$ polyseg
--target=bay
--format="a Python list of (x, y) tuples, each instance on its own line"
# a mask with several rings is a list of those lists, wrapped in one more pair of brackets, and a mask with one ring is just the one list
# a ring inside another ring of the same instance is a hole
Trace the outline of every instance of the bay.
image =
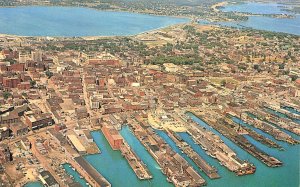
[(164, 16), (159, 16), (135, 13), (124, 12), (102, 11), (88, 8), (70, 7), (49, 7), (30, 6), (26, 7), (0, 8), (0, 33), (5, 34), (25, 36), (63, 36), (67, 37), (84, 36), (118, 36), (133, 35), (152, 30), (176, 24), (188, 22), (188, 19), (184, 18), (179, 18)]

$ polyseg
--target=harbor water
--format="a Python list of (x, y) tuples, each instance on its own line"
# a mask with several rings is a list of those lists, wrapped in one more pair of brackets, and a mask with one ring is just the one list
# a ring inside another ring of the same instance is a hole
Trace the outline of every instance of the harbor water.
[(121, 133), (128, 142), (128, 143), (137, 154), (148, 167), (154, 178), (150, 180), (139, 180), (125, 158), (122, 156), (120, 151), (116, 151), (112, 150), (108, 142), (102, 132), (98, 131), (91, 132), (92, 137), (101, 151), (101, 154), (97, 154), (85, 156), (85, 159), (98, 171), (110, 182), (113, 187), (153, 187), (160, 186), (164, 187), (173, 186), (167, 182), (166, 177), (162, 174), (160, 169), (158, 165), (155, 161), (145, 149), (138, 141), (130, 132), (128, 128), (123, 128)]
[(63, 167), (68, 175), (72, 176), (72, 179), (76, 182), (77, 182), (83, 187), (88, 187), (87, 182), (86, 180), (81, 177), (79, 173), (75, 170), (74, 171), (70, 164), (67, 163), (63, 165)]
[(43, 184), (42, 183), (37, 181), (38, 182), (30, 182), (24, 185), (24, 187), (43, 187)]
[(285, 151), (281, 151), (277, 149), (270, 148), (260, 143), (248, 136), (246, 137), (249, 141), (260, 149), (269, 154), (277, 158), (283, 162), (283, 166), (276, 168), (271, 168), (267, 166), (245, 151), (228, 139), (212, 128), (203, 121), (191, 113), (187, 113), (191, 118), (193, 120), (201, 126), (206, 128), (212, 131), (216, 134), (220, 136), (224, 143), (234, 150), (241, 159), (250, 161), (252, 163), (256, 166), (256, 171), (253, 175), (240, 176), (236, 176), (218, 163), (217, 160), (205, 156), (205, 152), (197, 145), (193, 141), (189, 135), (185, 133), (180, 133), (180, 136), (186, 141), (194, 148), (196, 152), (205, 158), (209, 163), (217, 168), (221, 177), (221, 178), (216, 180), (212, 180), (205, 178), (209, 186), (243, 186), (254, 187), (258, 186), (263, 187), (281, 187), (285, 186), (292, 187), (299, 187), (299, 170), (300, 165), (299, 161), (300, 155), (300, 145), (290, 145), (284, 142), (275, 140), (273, 137), (261, 131), (256, 129), (249, 125), (249, 127), (254, 130), (260, 134), (269, 138), (283, 147)]
[[(214, 22), (200, 21), (199, 24), (214, 24), (228, 27), (232, 27), (240, 29), (243, 28), (249, 28), (268, 31), (277, 32), (287, 33), (289, 34), (300, 35), (300, 15), (289, 12), (283, 9), (287, 5), (283, 5), (274, 3), (266, 3), (248, 2), (243, 3), (229, 4), (224, 6), (220, 10), (224, 12), (238, 12), (254, 14), (255, 15), (250, 15), (246, 21), (240, 21)], [(277, 18), (270, 16), (275, 14), (280, 15), (284, 14), (292, 16), (289, 18)]]
[(67, 7), (43, 7), (29, 6), (26, 7), (0, 8), (0, 33), (5, 34), (27, 36), (66, 36), (70, 37), (77, 36), (116, 36), (133, 35), (144, 32), (176, 24), (188, 22), (190, 19), (164, 16), (158, 16), (125, 12), (101, 11), (89, 8)]

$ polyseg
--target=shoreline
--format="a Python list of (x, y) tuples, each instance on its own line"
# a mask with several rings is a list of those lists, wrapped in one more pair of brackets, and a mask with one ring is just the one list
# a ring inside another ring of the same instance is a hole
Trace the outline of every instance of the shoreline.
[(122, 35), (113, 35), (109, 36), (109, 35), (83, 36), (32, 36), (20, 35), (8, 34), (0, 33), (0, 38), (3, 37), (8, 37), (25, 38), (40, 38), (47, 39), (45, 38), (60, 39), (70, 39), (74, 38), (79, 39), (81, 38), (87, 40), (94, 40), (106, 38), (117, 38), (130, 37), (134, 37), (145, 34), (153, 32), (158, 31), (172, 27), (182, 26), (187, 24), (191, 24), (192, 23), (190, 19), (189, 21), (185, 23), (181, 23), (168, 25), (164, 27), (160, 27), (155, 29), (150, 30), (137, 33), (138, 34)]
[(186, 21), (181, 23), (177, 23), (164, 26), (149, 30), (136, 33), (137, 34), (119, 35), (105, 35), (85, 36), (36, 36), (18, 35), (14, 34), (0, 33), (0, 37), (7, 37), (28, 38), (41, 38), (45, 39), (47, 38), (60, 39), (64, 38), (68, 39), (75, 38), (80, 38), (88, 40), (91, 40), (92, 37), (93, 39), (92, 40), (98, 39), (105, 38), (127, 37), (133, 37), (150, 32), (158, 31), (169, 27), (182, 25), (192, 23), (192, 22), (194, 18), (193, 16), (174, 16), (155, 14), (150, 14), (145, 12), (143, 13), (130, 11), (126, 11), (120, 10), (121, 11), (115, 10), (107, 10), (97, 9), (92, 7), (78, 6), (79, 7), (73, 6), (65, 6), (59, 5), (61, 6), (51, 5), (24, 5), (20, 6), (11, 6), (7, 7), (3, 6), (0, 6), (0, 8), (17, 8), (38, 7), (45, 7), (45, 8), (49, 7), (76, 8), (85, 8), (97, 11), (107, 12), (118, 13), (127, 13), (139, 15), (144, 15), (160, 17), (165, 17), (182, 19), (186, 19)]
[(150, 15), (160, 17), (180, 18), (187, 19), (191, 19), (196, 16), (194, 15), (176, 15), (158, 14), (153, 12), (141, 11), (137, 11), (139, 10), (134, 11), (122, 9), (99, 9), (94, 7), (84, 6), (80, 6), (62, 5), (17, 5), (15, 6), (0, 6), (0, 8), (17, 8), (38, 7), (54, 7), (73, 8), (85, 8), (98, 11), (109, 12), (119, 12), (137, 14)]

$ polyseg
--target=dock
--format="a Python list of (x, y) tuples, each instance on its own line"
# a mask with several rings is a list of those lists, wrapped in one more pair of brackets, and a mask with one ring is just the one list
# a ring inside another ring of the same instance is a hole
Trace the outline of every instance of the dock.
[(268, 108), (280, 113), (284, 114), (289, 117), (289, 118), (294, 119), (300, 120), (300, 115), (298, 114), (293, 113), (289, 111), (283, 109), (279, 107), (274, 106), (266, 103), (264, 103), (263, 106), (264, 107)]
[(149, 170), (145, 164), (142, 161), (124, 140), (124, 144), (120, 146), (120, 150), (122, 154), (126, 159), (133, 170), (138, 178), (141, 180), (147, 180), (152, 178), (152, 176)]
[[(272, 148), (283, 149), (282, 146), (281, 146), (275, 142), (267, 138), (260, 134), (248, 127), (239, 123), (235, 122), (232, 120), (228, 118), (224, 120), (228, 123), (235, 128), (232, 130), (236, 130), (240, 135), (240, 129), (244, 129), (248, 134), (250, 136), (254, 139), (267, 146)], [(233, 117), (235, 117), (242, 121), (244, 124), (246, 121), (249, 122), (249, 120), (247, 120), (251, 117), (246, 116), (246, 119), (244, 116), (243, 120), (241, 119), (236, 116)], [(250, 125), (248, 123), (246, 124)], [(231, 114), (230, 116), (232, 116)]]
[[(282, 165), (282, 162), (277, 159), (258, 149), (253, 145), (244, 137), (242, 135), (238, 135), (237, 133), (230, 130), (227, 126), (225, 121), (221, 119), (218, 119), (214, 121), (212, 121), (204, 117), (205, 118), (200, 118), (205, 121), (216, 130), (224, 136), (226, 137), (235, 143), (250, 154), (252, 155), (268, 166), (271, 167), (278, 167)], [(248, 171), (248, 169), (246, 169), (246, 174)]]
[(98, 171), (85, 160), (82, 156), (78, 156), (73, 159), (74, 161), (69, 163), (78, 171), (78, 173), (86, 179), (89, 183), (91, 185), (94, 187), (111, 187), (111, 185)]
[(298, 105), (291, 103), (290, 103), (286, 101), (282, 101), (284, 102), (280, 102), (280, 107), (287, 107), (292, 108), (300, 113), (300, 107)]
[(149, 126), (139, 125), (144, 123), (142, 119), (137, 118), (129, 120), (129, 126), (137, 138), (150, 154), (156, 161), (161, 168), (162, 173), (166, 175), (168, 181), (173, 183), (176, 187), (183, 183), (189, 184), (191, 186), (202, 186), (206, 184), (205, 179), (200, 176), (188, 163), (183, 157), (173, 151), (171, 147), (159, 136), (152, 130), (154, 129), (147, 127)]
[[(263, 114), (267, 115), (264, 111), (260, 111), (258, 115), (257, 112), (253, 111), (249, 111), (256, 116), (263, 116), (258, 118), (257, 117), (255, 118), (248, 117), (244, 119), (246, 123), (255, 127), (269, 134), (275, 138), (275, 139), (280, 141), (284, 141), (291, 144), (298, 144), (299, 142), (286, 133), (282, 131), (273, 125), (272, 125), (267, 121), (271, 118), (264, 118)], [(272, 116), (271, 113), (270, 115)]]
[(220, 178), (217, 169), (210, 165), (199, 155), (185, 142), (176, 134), (173, 132), (167, 131), (167, 132), (169, 136), (176, 144), (188, 157), (192, 159), (195, 164), (206, 174), (209, 178), (214, 179)]

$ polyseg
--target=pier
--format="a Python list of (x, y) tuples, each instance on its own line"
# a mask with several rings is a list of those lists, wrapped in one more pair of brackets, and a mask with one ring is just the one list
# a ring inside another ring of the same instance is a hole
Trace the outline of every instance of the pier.
[(294, 122), (290, 119), (286, 118), (277, 118), (273, 117), (275, 118), (269, 118), (267, 121), (273, 124), (278, 127), (288, 131), (297, 135), (300, 136), (300, 130), (299, 125)]
[[(245, 122), (243, 118), (243, 120), (235, 116), (232, 117), (237, 118), (235, 119), (240, 120), (240, 122), (235, 121), (231, 119), (228, 119), (226, 122), (233, 126), (234, 126), (234, 130), (236, 130), (239, 134), (240, 129), (244, 129), (248, 134), (250, 136), (257, 141), (258, 141), (263, 144), (269, 147), (274, 148), (283, 149), (282, 146), (281, 146), (275, 142), (267, 138), (253, 130), (245, 125), (244, 126)], [(250, 126), (249, 123), (248, 125)], [(231, 116), (233, 115), (229, 115)]]
[(176, 134), (173, 132), (167, 131), (168, 135), (185, 154), (189, 156), (188, 157), (192, 159), (195, 164), (210, 178), (213, 179), (221, 178), (220, 177), (216, 168), (215, 168), (210, 165), (199, 155), (185, 142)]
[[(244, 137), (236, 132), (229, 129), (228, 126), (230, 125), (226, 124), (226, 121), (221, 118), (217, 118), (217, 117), (211, 119), (216, 119), (211, 121), (208, 117), (204, 117), (204, 115), (201, 115), (200, 119), (201, 119), (211, 126), (211, 127), (217, 131), (225, 137), (226, 137), (235, 143), (240, 147), (258, 159), (265, 164), (270, 167), (277, 167), (282, 165), (282, 162), (275, 158), (260, 150), (253, 145)], [(251, 164), (248, 164), (249, 167), (242, 172), (244, 172), (248, 173), (251, 169), (250, 168), (254, 169), (255, 165), (251, 167)], [(193, 114), (199, 118), (200, 114)]]
[(285, 107), (294, 109), (297, 113), (300, 113), (300, 107), (297, 105), (290, 103), (286, 101), (282, 101), (284, 102), (280, 102), (280, 107), (283, 107), (281, 108)]
[(253, 114), (256, 116), (261, 116), (259, 118), (254, 116), (254, 118), (247, 116), (244, 120), (247, 124), (251, 125), (271, 135), (276, 139), (282, 141), (284, 141), (291, 144), (298, 144), (299, 142), (286, 133), (280, 130), (274, 126), (270, 124), (269, 124), (267, 120), (271, 118), (269, 118), (265, 119), (261, 117), (262, 114), (268, 115), (264, 113), (266, 112), (261, 111), (258, 113), (252, 110), (249, 112)]
[(147, 167), (135, 153), (129, 146), (128, 144), (124, 142), (124, 144), (120, 146), (120, 150), (122, 154), (126, 159), (133, 170), (138, 178), (141, 180), (151, 179), (152, 177), (151, 173), (150, 172)]
[(176, 186), (187, 186), (185, 185), (194, 186), (202, 186), (206, 184), (206, 182), (188, 163), (184, 158), (177, 153), (175, 153), (169, 145), (150, 128), (139, 124), (143, 123), (142, 119), (135, 118), (129, 121), (130, 127), (137, 138), (156, 161), (161, 168), (162, 172), (167, 176), (167, 180), (172, 183)]
[(111, 185), (98, 171), (85, 160), (82, 156), (78, 156), (73, 159), (68, 159), (71, 160), (70, 164), (77, 170), (79, 174), (85, 178), (93, 187), (111, 187)]
[(120, 134), (116, 127), (119, 128), (111, 125), (105, 124), (101, 129), (105, 137), (113, 150), (117, 150), (121, 151), (122, 156), (126, 158), (127, 161), (138, 178), (141, 180), (151, 179), (152, 177), (151, 173), (150, 172), (147, 167), (135, 153), (126, 142)]
[(204, 118), (204, 120), (209, 121), (208, 125), (209, 124), (223, 135), (231, 140), (238, 145), (243, 149), (270, 167), (277, 167), (282, 165), (282, 162), (275, 158), (260, 150), (253, 145), (245, 138), (241, 135), (238, 135), (238, 134), (231, 131), (225, 126), (227, 126), (225, 121), (220, 119), (216, 121), (210, 121), (208, 119)]
[(188, 132), (191, 135), (195, 142), (199, 144), (206, 152), (209, 156), (218, 160), (220, 164), (227, 168), (229, 170), (236, 173), (236, 175), (245, 175), (254, 173), (256, 170), (255, 166), (249, 162), (243, 161), (237, 157), (236, 153), (232, 150), (223, 142), (219, 136), (210, 131), (191, 120)]
[(274, 106), (266, 103), (264, 103), (263, 106), (264, 107), (268, 108), (280, 113), (284, 114), (289, 117), (289, 118), (294, 119), (300, 120), (300, 115), (298, 114), (293, 113), (289, 111), (282, 109), (279, 107)]

